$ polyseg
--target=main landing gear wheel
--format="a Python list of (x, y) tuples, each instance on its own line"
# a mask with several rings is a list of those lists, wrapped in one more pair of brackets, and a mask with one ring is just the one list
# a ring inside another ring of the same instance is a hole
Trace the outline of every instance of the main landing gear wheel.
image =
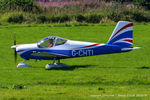
[(55, 64), (55, 58), (52, 64), (48, 64), (44, 67), (47, 69), (58, 68), (69, 67), (71, 67), (67, 65), (59, 62), (61, 61), (59, 59), (57, 64), (56, 62)]

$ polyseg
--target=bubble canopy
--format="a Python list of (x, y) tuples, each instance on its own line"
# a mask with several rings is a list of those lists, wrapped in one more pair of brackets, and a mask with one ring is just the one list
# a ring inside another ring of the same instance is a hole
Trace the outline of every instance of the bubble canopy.
[(62, 45), (66, 43), (67, 41), (68, 40), (57, 36), (50, 36), (48, 37), (47, 37), (39, 41), (37, 44), (39, 48), (50, 48), (56, 46)]

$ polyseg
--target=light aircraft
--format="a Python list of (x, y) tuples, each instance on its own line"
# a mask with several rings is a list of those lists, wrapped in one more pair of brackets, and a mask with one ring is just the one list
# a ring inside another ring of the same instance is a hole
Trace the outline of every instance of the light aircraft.
[[(84, 42), (80, 41), (76, 41), (70, 40), (55, 36), (50, 36), (43, 39), (37, 43), (30, 44), (26, 44), (16, 45), (16, 40), (14, 40), (14, 46), (10, 47), (15, 50), (15, 60), (17, 56), (17, 54), (21, 56), (21, 57), (26, 60), (22, 62), (17, 65), (18, 68), (25, 67), (32, 67), (29, 65), (25, 64), (25, 61), (30, 59), (43, 60), (53, 60), (53, 62), (52, 64), (48, 64), (45, 66), (47, 70), (48, 69), (58, 67), (69, 67), (68, 65), (61, 63), (60, 64), (60, 59), (74, 58), (79, 57), (91, 56), (98, 55), (115, 53), (119, 53), (131, 51), (135, 49), (137, 49), (140, 47), (132, 47), (133, 41), (133, 24), (132, 22), (124, 21), (119, 21), (114, 30), (112, 34), (107, 43), (108, 44), (98, 43)], [(55, 64), (55, 60), (58, 60), (57, 64), (56, 62)]]

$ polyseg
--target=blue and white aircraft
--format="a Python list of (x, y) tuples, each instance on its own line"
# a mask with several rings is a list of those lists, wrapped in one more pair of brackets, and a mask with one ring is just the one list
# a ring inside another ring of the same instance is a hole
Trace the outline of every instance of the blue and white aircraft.
[[(26, 60), (22, 62), (17, 65), (18, 68), (25, 67), (31, 67), (31, 66), (24, 63), (25, 61), (30, 59), (43, 60), (53, 60), (53, 62), (52, 64), (48, 64), (46, 65), (46, 69), (49, 69), (55, 67), (69, 67), (69, 66), (62, 63), (60, 63), (60, 59), (72, 58), (81, 57), (98, 55), (115, 53), (119, 53), (131, 51), (135, 49), (137, 49), (140, 47), (132, 47), (133, 41), (133, 24), (132, 22), (124, 21), (119, 21), (117, 25), (107, 43), (108, 44), (98, 43), (84, 42), (80, 41), (76, 41), (70, 40), (55, 36), (50, 36), (43, 39), (37, 43), (29, 44), (16, 45), (16, 42), (14, 42), (15, 45), (11, 47), (11, 48), (15, 50), (15, 58), (17, 54), (21, 56), (21, 57)], [(55, 60), (58, 60), (57, 64), (56, 62), (55, 64)]]

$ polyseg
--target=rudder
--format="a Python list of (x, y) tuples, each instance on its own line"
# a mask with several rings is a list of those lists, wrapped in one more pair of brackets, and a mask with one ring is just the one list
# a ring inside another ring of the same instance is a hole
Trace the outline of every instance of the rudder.
[(124, 21), (119, 21), (116, 26), (107, 44), (120, 45), (118, 46), (125, 47), (129, 47), (133, 45), (133, 23), (132, 22)]

